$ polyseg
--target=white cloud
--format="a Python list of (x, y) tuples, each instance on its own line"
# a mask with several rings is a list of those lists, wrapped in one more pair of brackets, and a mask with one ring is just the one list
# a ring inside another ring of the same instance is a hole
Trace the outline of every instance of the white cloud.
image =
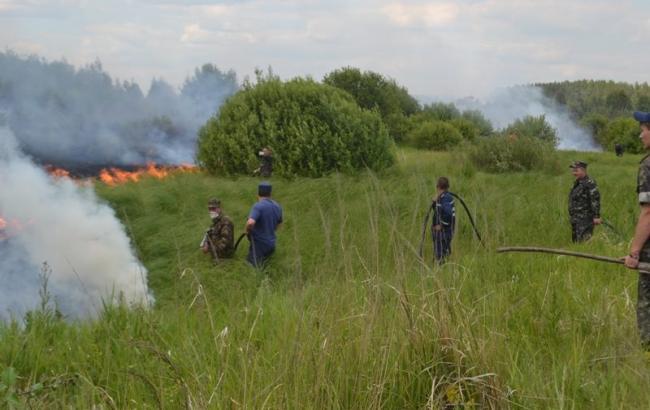
[(392, 22), (400, 26), (408, 26), (416, 24), (423, 24), (427, 26), (434, 26), (450, 24), (456, 20), (459, 14), (460, 7), (453, 3), (412, 4), (408, 4), (405, 2), (400, 3), (392, 3), (384, 6), (381, 10)]

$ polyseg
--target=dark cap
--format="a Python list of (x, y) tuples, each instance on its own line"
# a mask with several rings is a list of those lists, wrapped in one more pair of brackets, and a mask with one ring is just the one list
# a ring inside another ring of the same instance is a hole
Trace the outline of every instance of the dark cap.
[(211, 208), (220, 208), (221, 206), (221, 202), (220, 200), (215, 198), (211, 198), (208, 202), (208, 207)]
[(633, 115), (635, 120), (636, 120), (641, 123), (650, 123), (650, 113), (646, 112), (636, 111)]
[(265, 182), (261, 182), (258, 186), (258, 195), (261, 196), (267, 196), (271, 195), (272, 190), (272, 186), (270, 182), (264, 181)]
[(588, 164), (582, 161), (574, 161), (569, 167), (574, 169), (577, 168), (582, 168), (586, 169)]

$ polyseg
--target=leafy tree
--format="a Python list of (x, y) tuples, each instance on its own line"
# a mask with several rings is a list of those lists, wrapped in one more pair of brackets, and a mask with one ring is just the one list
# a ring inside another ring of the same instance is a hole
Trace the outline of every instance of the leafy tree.
[(409, 133), (409, 140), (413, 146), (421, 149), (438, 150), (446, 150), (457, 145), (463, 140), (463, 136), (459, 130), (449, 123), (441, 121), (423, 121)]
[[(344, 67), (328, 74), (323, 78), (324, 83), (344, 90), (352, 96), (359, 106), (365, 109), (377, 109), (393, 137), (397, 141), (401, 141), (404, 136), (404, 118), (418, 112), (420, 107), (416, 99), (411, 96), (405, 88), (397, 84), (394, 80), (387, 78), (377, 72), (367, 71), (363, 72), (356, 68), (350, 67)], [(391, 124), (392, 121), (399, 121), (396, 125)]]
[(601, 114), (596, 113), (592, 113), (584, 117), (581, 122), (583, 126), (587, 128), (597, 141), (602, 145), (602, 140), (603, 136), (602, 134), (607, 127), (609, 121), (607, 117)]
[(544, 115), (539, 116), (527, 116), (522, 119), (517, 119), (503, 131), (504, 135), (509, 136), (525, 137), (536, 138), (550, 143), (556, 146), (558, 143), (558, 138), (555, 130), (546, 120)]
[(462, 113), (462, 118), (467, 120), (471, 122), (477, 129), (480, 136), (488, 136), (493, 133), (493, 127), (490, 121), (478, 110), (467, 110)]
[(622, 144), (626, 152), (637, 153), (642, 153), (644, 150), (643, 146), (639, 138), (639, 127), (637, 122), (631, 118), (619, 118), (610, 122), (602, 134), (601, 145), (610, 150), (614, 149), (614, 144), (618, 143)]
[(375, 170), (383, 169), (393, 164), (392, 142), (378, 112), (360, 108), (349, 94), (337, 88), (317, 83), (310, 79), (297, 78), (285, 83), (271, 75), (266, 78), (259, 76), (256, 85), (245, 83), (242, 90), (227, 100), (217, 116), (211, 118), (199, 133), (198, 160), (210, 173), (241, 174), (250, 173), (258, 164), (257, 151), (266, 145), (274, 151), (274, 173), (287, 176), (298, 175), (317, 177), (332, 171), (352, 172), (368, 168)]
[(456, 106), (452, 103), (435, 102), (424, 106), (420, 115), (428, 120), (432, 120), (449, 121), (454, 119), (460, 117), (460, 112)]
[(637, 98), (636, 109), (636, 110), (641, 111), (649, 112), (650, 110), (650, 95), (641, 95)]
[(452, 120), (449, 123), (460, 132), (464, 139), (471, 142), (475, 141), (479, 134), (479, 129), (471, 121), (461, 117)]
[(616, 113), (628, 111), (632, 110), (632, 103), (631, 99), (628, 95), (624, 90), (616, 90), (611, 92), (607, 95), (605, 100), (607, 105), (612, 113)]
[(513, 134), (509, 135), (500, 135), (487, 138), (481, 137), (476, 144), (468, 146), (468, 156), (472, 164), (481, 170), (494, 173), (527, 171), (531, 170), (551, 172), (557, 172), (559, 168), (559, 162), (556, 150), (552, 143), (531, 136), (519, 136)]

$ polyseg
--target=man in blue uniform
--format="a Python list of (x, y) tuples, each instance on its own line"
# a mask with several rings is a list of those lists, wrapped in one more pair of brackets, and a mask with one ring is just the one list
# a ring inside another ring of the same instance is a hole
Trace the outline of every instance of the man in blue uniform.
[(262, 267), (264, 262), (274, 253), (276, 245), (276, 231), (278, 227), (283, 221), (282, 209), (278, 203), (271, 199), (272, 185), (268, 182), (261, 182), (258, 187), (258, 200), (253, 206), (250, 212), (246, 225), (246, 231), (249, 236), (250, 243), (247, 261), (256, 267)]
[(436, 261), (441, 264), (445, 262), (446, 258), (451, 254), (451, 244), (455, 227), (455, 208), (453, 196), (448, 192), (449, 186), (449, 180), (445, 177), (440, 177), (437, 182), (437, 196), (434, 200), (435, 206), (432, 229), (432, 233), (434, 244), (434, 249)]

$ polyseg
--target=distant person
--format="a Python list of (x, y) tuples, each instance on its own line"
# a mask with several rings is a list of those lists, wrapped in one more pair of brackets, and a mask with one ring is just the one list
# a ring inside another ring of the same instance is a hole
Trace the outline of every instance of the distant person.
[(451, 253), (451, 243), (453, 238), (455, 226), (455, 210), (454, 197), (448, 192), (449, 186), (449, 180), (445, 177), (439, 177), (436, 185), (437, 195), (434, 199), (435, 206), (432, 224), (432, 234), (436, 261), (442, 265)]
[[(625, 265), (631, 269), (637, 269), (640, 262), (650, 262), (650, 153), (640, 161), (637, 180), (637, 190), (640, 212), (629, 254), (625, 258)], [(638, 297), (636, 310), (637, 316), (637, 323), (641, 341), (646, 350), (650, 350), (650, 275), (640, 273), (638, 283)], [(640, 124), (640, 139), (646, 151), (650, 150), (650, 112), (635, 112), (634, 117)]]
[(596, 182), (587, 175), (587, 163), (580, 161), (575, 161), (570, 166), (572, 173), (575, 178), (574, 184), (569, 194), (569, 201), (568, 205), (570, 220), (572, 231), (572, 238), (573, 242), (582, 242), (588, 240), (593, 234), (594, 225), (598, 225), (602, 223), (600, 216), (600, 194)]
[(208, 201), (208, 212), (212, 222), (211, 226), (206, 232), (203, 240), (201, 244), (201, 248), (204, 253), (211, 253), (215, 263), (224, 258), (231, 258), (234, 254), (234, 225), (230, 218), (223, 214), (221, 206), (221, 201), (213, 198)]
[(246, 225), (246, 232), (249, 236), (250, 243), (247, 261), (252, 265), (256, 267), (262, 267), (266, 260), (274, 253), (276, 246), (276, 230), (283, 221), (283, 212), (281, 207), (278, 203), (271, 199), (272, 187), (269, 182), (261, 182), (258, 187), (258, 199), (251, 209)]
[(619, 143), (616, 143), (614, 149), (615, 147), (615, 150), (616, 156), (620, 157), (623, 155), (624, 151), (623, 145)]
[(263, 177), (267, 178), (272, 176), (273, 161), (273, 157), (271, 149), (265, 146), (258, 154), (260, 161), (260, 167), (254, 171), (254, 175), (259, 175)]

